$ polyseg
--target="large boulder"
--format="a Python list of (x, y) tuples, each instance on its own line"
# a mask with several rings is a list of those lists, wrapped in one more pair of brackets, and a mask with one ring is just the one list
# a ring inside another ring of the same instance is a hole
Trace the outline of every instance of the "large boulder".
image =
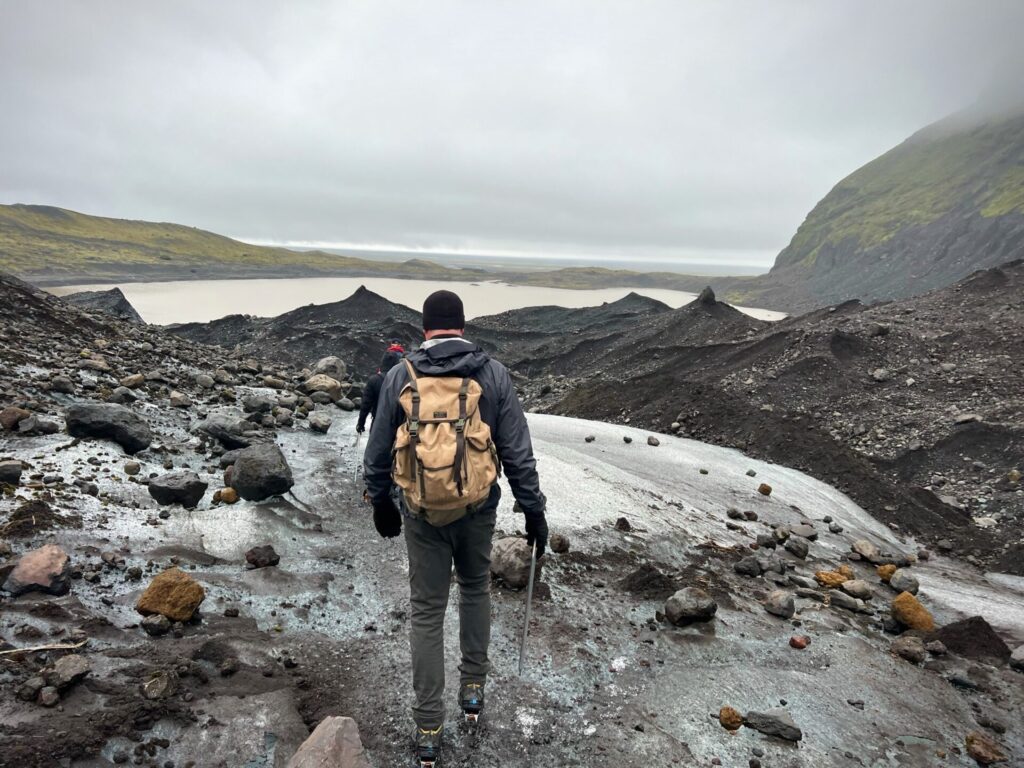
[(338, 356), (327, 356), (319, 360), (315, 365), (313, 369), (313, 374), (322, 374), (332, 378), (338, 381), (344, 380), (347, 372), (347, 366)]
[(665, 616), (673, 624), (677, 626), (686, 626), (693, 623), (710, 621), (717, 612), (718, 605), (708, 593), (696, 587), (686, 587), (673, 594), (665, 603)]
[(55, 595), (66, 594), (70, 588), (70, 563), (67, 553), (60, 547), (54, 544), (47, 544), (22, 556), (8, 576), (3, 585), (3, 589), (16, 595), (37, 591)]
[(195, 472), (184, 470), (168, 473), (150, 480), (148, 487), (150, 495), (161, 505), (180, 504), (187, 508), (195, 507), (206, 492), (208, 484), (200, 479)]
[[(513, 588), (521, 588), (527, 586), (532, 555), (532, 550), (524, 538), (512, 537), (507, 537), (497, 540), (492, 546), (490, 571), (492, 575), (498, 578), (506, 585)], [(537, 562), (538, 574), (542, 563)]]
[(352, 718), (346, 717), (332, 716), (324, 719), (300, 747), (287, 764), (287, 768), (370, 768), (360, 738), (357, 724)]
[(234, 464), (230, 484), (244, 500), (257, 501), (273, 496), (286, 493), (294, 483), (292, 473), (285, 457), (278, 446), (272, 443), (260, 443), (240, 451)]
[(184, 622), (192, 618), (205, 596), (204, 588), (193, 578), (178, 568), (174, 567), (164, 571), (154, 578), (137, 602), (136, 611), (145, 616), (157, 614), (162, 615), (173, 621)]
[(133, 454), (149, 447), (153, 440), (153, 435), (148, 425), (141, 417), (125, 406), (112, 403), (82, 403), (71, 406), (66, 413), (67, 432), (74, 437), (87, 437), (112, 440), (117, 443), (129, 454)]
[(192, 433), (204, 433), (218, 440), (225, 448), (232, 449), (248, 448), (251, 443), (245, 433), (253, 429), (253, 424), (248, 421), (240, 409), (233, 407), (225, 407), (215, 409), (209, 412), (206, 418), (194, 424), (191, 428)]
[(338, 380), (329, 376), (322, 374), (314, 374), (303, 383), (302, 390), (307, 394), (312, 395), (318, 392), (324, 393), (330, 400), (335, 402), (342, 398), (342, 385)]
[(1011, 659), (1011, 650), (985, 619), (980, 616), (974, 616), (945, 625), (929, 636), (929, 640), (938, 640), (951, 652), (965, 658), (997, 664), (1004, 664)]

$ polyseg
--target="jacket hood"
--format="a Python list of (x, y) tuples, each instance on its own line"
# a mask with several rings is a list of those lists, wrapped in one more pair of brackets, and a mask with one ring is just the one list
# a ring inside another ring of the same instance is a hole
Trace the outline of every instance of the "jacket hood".
[(408, 355), (408, 359), (416, 370), (424, 375), (435, 376), (470, 376), (487, 364), (489, 357), (478, 345), (459, 339), (452, 339), (443, 341), (426, 349), (418, 349)]

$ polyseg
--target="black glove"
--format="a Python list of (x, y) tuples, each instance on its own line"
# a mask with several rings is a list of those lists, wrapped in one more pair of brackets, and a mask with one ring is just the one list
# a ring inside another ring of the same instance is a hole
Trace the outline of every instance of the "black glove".
[(538, 560), (544, 555), (545, 550), (548, 540), (548, 528), (544, 511), (532, 513), (525, 513), (525, 526), (527, 537), (527, 543), (532, 546), (536, 543), (536, 556)]
[(361, 422), (357, 423), (356, 430), (357, 434), (362, 434), (365, 430), (365, 424)]
[(399, 536), (402, 528), (401, 515), (392, 497), (390, 495), (382, 499), (373, 501), (373, 518), (376, 529), (382, 538), (389, 538)]

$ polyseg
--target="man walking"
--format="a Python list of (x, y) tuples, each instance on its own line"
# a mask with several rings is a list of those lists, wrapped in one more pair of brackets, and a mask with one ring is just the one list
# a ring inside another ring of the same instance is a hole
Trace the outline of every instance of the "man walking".
[[(458, 583), (461, 651), (459, 707), (469, 715), (478, 716), (484, 705), (484, 686), (489, 669), (490, 614), (489, 575), (491, 544), (500, 492), (496, 479), (503, 468), (525, 522), (528, 541), (541, 557), (547, 542), (546, 499), (540, 489), (527, 422), (507, 369), (463, 336), (465, 321), (461, 298), (449, 291), (438, 291), (428, 296), (423, 307), (424, 344), (388, 373), (383, 382), (364, 458), (365, 479), (377, 530), (383, 538), (400, 535), (404, 521), (409, 563), (411, 602), (410, 637), (413, 673), (416, 755), (422, 765), (432, 765), (438, 758), (445, 719), (443, 623), (448, 601), (453, 563)], [(402, 490), (400, 510), (391, 493), (395, 484)]]
[(396, 342), (392, 342), (383, 355), (378, 370), (368, 378), (363, 390), (359, 415), (357, 421), (356, 431), (360, 434), (364, 433), (367, 416), (371, 417), (371, 424), (376, 415), (381, 387), (387, 372), (399, 362), (404, 354), (404, 348)]

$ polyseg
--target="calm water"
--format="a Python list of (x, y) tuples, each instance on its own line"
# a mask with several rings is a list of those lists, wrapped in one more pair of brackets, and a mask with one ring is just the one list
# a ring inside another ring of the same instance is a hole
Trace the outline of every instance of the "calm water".
[[(83, 290), (105, 290), (117, 286), (147, 322), (157, 324), (209, 321), (232, 314), (275, 316), (304, 305), (335, 302), (348, 297), (362, 285), (394, 302), (418, 309), (429, 294), (439, 289), (456, 291), (463, 300), (468, 318), (498, 313), (527, 306), (552, 305), (567, 307), (593, 306), (617, 300), (632, 291), (659, 300), (675, 308), (694, 300), (694, 294), (670, 290), (643, 288), (617, 288), (582, 290), (520, 286), (493, 282), (469, 283), (362, 277), (344, 278), (322, 278), (223, 280), (104, 284), (56, 287), (49, 290), (58, 296)], [(784, 314), (765, 310), (740, 308), (751, 315), (770, 320), (782, 318)]]

